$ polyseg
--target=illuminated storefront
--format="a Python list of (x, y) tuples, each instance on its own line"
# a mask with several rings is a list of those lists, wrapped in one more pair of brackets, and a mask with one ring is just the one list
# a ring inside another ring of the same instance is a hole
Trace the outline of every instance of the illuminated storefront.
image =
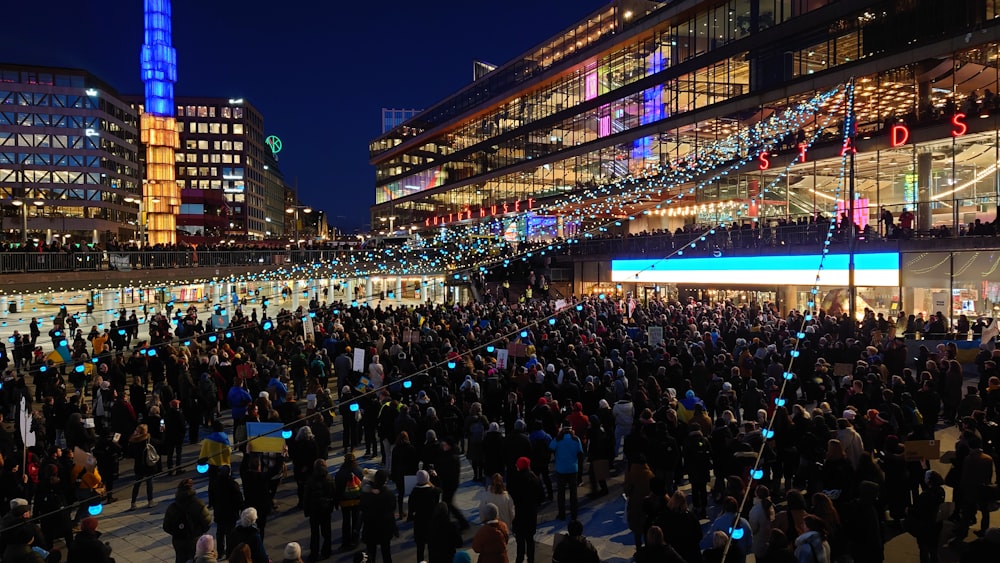
[[(878, 2), (842, 3), (819, 0), (743, 0), (659, 3), (617, 0), (373, 141), (369, 149), (376, 171), (376, 197), (372, 225), (391, 215), (399, 228), (435, 228), (434, 218), (450, 217), (449, 224), (478, 224), (489, 218), (466, 212), (529, 201), (537, 207), (576, 196), (585, 200), (587, 191), (665, 163), (683, 164), (722, 139), (855, 77), (857, 136), (855, 223), (879, 233), (883, 206), (898, 220), (904, 209), (915, 214), (914, 229), (946, 228), (953, 234), (994, 216), (1000, 180), (995, 167), (1000, 157), (1000, 104), (993, 92), (1000, 92), (1000, 22), (997, 2), (962, 1), (956, 4), (921, 2), (886, 5)], [(840, 194), (841, 116), (825, 124), (818, 118), (776, 148), (698, 190), (685, 206), (665, 206), (628, 223), (627, 232), (676, 228), (685, 224), (746, 223), (767, 224), (846, 212), (848, 205)], [(623, 217), (635, 209), (653, 210), (657, 200), (620, 210)], [(593, 217), (579, 228), (586, 230), (608, 217)], [(816, 142), (806, 152), (800, 139), (816, 137)]]

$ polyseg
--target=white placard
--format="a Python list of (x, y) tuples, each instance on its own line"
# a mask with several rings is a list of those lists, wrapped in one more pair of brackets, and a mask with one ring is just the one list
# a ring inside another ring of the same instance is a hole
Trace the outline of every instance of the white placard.
[(416, 475), (405, 475), (404, 478), (404, 496), (408, 497), (413, 489), (416, 485), (417, 477)]
[(353, 370), (357, 372), (365, 372), (365, 350), (362, 348), (355, 348), (354, 351)]
[(313, 320), (308, 314), (303, 317), (302, 321), (303, 327), (303, 336), (306, 341), (310, 341), (315, 339), (315, 332)]
[(663, 328), (659, 326), (653, 326), (648, 328), (648, 346), (658, 346), (662, 342), (663, 338)]
[(497, 349), (496, 353), (497, 357), (496, 367), (501, 370), (506, 369), (508, 361), (508, 351), (505, 349)]

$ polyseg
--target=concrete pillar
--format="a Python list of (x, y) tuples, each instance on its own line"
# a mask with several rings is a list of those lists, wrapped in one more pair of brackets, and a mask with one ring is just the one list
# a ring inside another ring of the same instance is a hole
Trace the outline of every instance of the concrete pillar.
[(932, 225), (931, 194), (932, 170), (932, 153), (928, 152), (919, 152), (917, 158), (918, 200), (916, 213), (917, 225), (917, 230), (922, 231), (926, 231), (930, 229)]
[(99, 233), (97, 229), (93, 229), (92, 232), (92, 243), (95, 244), (99, 244), (100, 240)]
[(397, 276), (395, 280), (395, 298), (394, 300), (398, 302), (402, 300), (403, 288), (403, 284), (401, 276)]
[(51, 243), (53, 238), (52, 235), (52, 229), (47, 227), (45, 237), (46, 244), (50, 244)]
[(365, 300), (371, 300), (373, 293), (373, 283), (371, 277), (365, 277)]

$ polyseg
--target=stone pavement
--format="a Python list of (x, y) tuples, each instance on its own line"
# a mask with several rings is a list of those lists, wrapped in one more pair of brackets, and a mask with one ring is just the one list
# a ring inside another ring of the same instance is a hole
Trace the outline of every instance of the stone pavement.
[[(171, 502), (176, 484), (185, 477), (194, 477), (200, 498), (207, 501), (206, 476), (197, 474), (192, 467), (183, 477), (163, 477), (156, 483), (154, 491), (157, 504), (153, 509), (145, 508), (144, 489), (140, 494), (139, 508), (133, 512), (128, 511), (131, 488), (131, 459), (122, 462), (123, 478), (118, 482), (117, 501), (106, 506), (99, 518), (104, 540), (111, 543), (117, 563), (174, 561), (174, 556), (169, 537), (161, 528), (164, 511)], [(596, 546), (603, 562), (624, 563), (632, 560), (634, 551), (632, 536), (624, 520), (625, 502), (621, 494), (622, 476), (610, 480), (611, 494), (595, 501), (587, 499), (587, 486), (580, 488), (580, 520), (584, 523), (585, 533)], [(279, 561), (285, 542), (296, 541), (303, 545), (303, 558), (308, 554), (309, 526), (301, 511), (295, 510), (296, 498), (294, 481), (289, 477), (281, 484), (276, 499), (280, 510), (270, 516), (264, 541), (266, 549), (273, 559)], [(565, 529), (565, 522), (555, 520), (556, 510), (554, 502), (541, 510), (536, 555), (538, 563), (549, 563), (554, 538)], [(473, 523), (477, 522), (479, 485), (472, 482), (472, 468), (463, 462), (463, 484), (456, 498), (456, 504)], [(915, 539), (903, 532), (895, 536), (886, 545), (886, 562), (919, 560)], [(393, 542), (393, 557), (396, 562), (416, 563), (415, 546), (412, 536), (412, 525), (400, 521), (401, 537)], [(953, 427), (938, 431), (938, 436), (944, 443), (942, 450), (952, 449), (958, 431)], [(333, 518), (333, 545), (339, 546), (340, 516), (336, 511)], [(942, 549), (942, 562), (958, 561), (958, 553), (946, 547)], [(352, 561), (353, 553), (335, 553), (329, 561), (344, 563)], [(474, 524), (464, 535), (466, 548), (475, 561), (476, 557), (471, 551), (471, 540), (476, 528)], [(197, 455), (197, 446), (189, 445), (184, 448), (185, 460), (194, 460)], [(329, 459), (332, 472), (342, 463), (343, 455), (338, 452)], [(362, 467), (378, 467), (377, 460), (360, 459)], [(339, 425), (335, 424), (334, 446), (339, 445)], [(509, 553), (510, 561), (514, 559), (514, 543), (512, 538)], [(239, 454), (234, 454), (234, 465), (238, 463)], [(970, 533), (968, 541), (975, 539)]]

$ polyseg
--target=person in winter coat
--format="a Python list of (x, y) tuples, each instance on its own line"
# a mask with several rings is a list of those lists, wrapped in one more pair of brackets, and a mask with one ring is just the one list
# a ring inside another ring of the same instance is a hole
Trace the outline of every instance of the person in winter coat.
[(463, 546), (463, 539), (458, 525), (452, 517), (451, 509), (447, 503), (442, 500), (434, 509), (431, 518), (430, 533), (428, 537), (428, 563), (451, 563), (458, 547)]
[(390, 542), (393, 537), (398, 535), (394, 513), (395, 503), (392, 492), (387, 489), (388, 473), (384, 470), (378, 470), (375, 475), (370, 489), (362, 493), (360, 506), (363, 525), (362, 538), (365, 543), (369, 561), (374, 561), (377, 550), (381, 546), (383, 563), (392, 563), (392, 558), (390, 548)]
[(441, 498), (441, 490), (431, 484), (429, 472), (420, 469), (416, 474), (416, 484), (411, 491), (408, 503), (408, 510), (407, 521), (414, 524), (413, 533), (417, 551), (417, 561), (424, 561), (425, 550), (431, 534), (431, 524), (434, 510)]
[(646, 545), (642, 547), (637, 551), (635, 559), (636, 563), (686, 563), (674, 548), (665, 542), (662, 530), (657, 526), (651, 526), (647, 532), (646, 537)]
[(251, 559), (253, 563), (268, 563), (270, 560), (264, 546), (261, 535), (257, 527), (258, 513), (257, 509), (251, 506), (243, 510), (238, 521), (227, 539), (230, 546), (233, 546), (230, 551), (235, 551), (235, 547), (243, 545), (249, 548)]
[(626, 511), (628, 526), (632, 532), (637, 551), (641, 546), (646, 526), (646, 514), (644, 508), (646, 498), (650, 492), (650, 482), (653, 477), (653, 473), (645, 462), (645, 457), (640, 455), (633, 459), (624, 480), (624, 493), (627, 498), (627, 504)]
[(314, 463), (318, 459), (326, 459), (321, 453), (310, 426), (303, 426), (298, 429), (295, 439), (290, 445), (290, 454), (293, 464), (294, 477), (296, 482), (298, 499), (297, 508), (301, 508), (304, 503), (303, 495), (306, 483), (311, 473)]
[(925, 481), (926, 487), (909, 510), (906, 519), (906, 527), (908, 532), (916, 538), (919, 551), (920, 563), (937, 563), (939, 547), (943, 524), (938, 518), (941, 505), (945, 500), (944, 479), (936, 471), (928, 471), (925, 475)]
[(697, 516), (688, 509), (687, 498), (683, 492), (676, 490), (667, 501), (666, 509), (653, 518), (653, 524), (659, 527), (663, 533), (668, 544), (674, 548), (683, 558), (688, 563), (700, 563), (702, 559), (699, 543), (702, 532), (701, 525)]
[(756, 497), (749, 514), (749, 521), (753, 538), (751, 550), (757, 560), (761, 559), (767, 551), (773, 521), (775, 517), (774, 505), (770, 498), (770, 490), (765, 486), (759, 485), (756, 490)]
[[(145, 480), (147, 501), (147, 505), (150, 509), (156, 505), (153, 499), (153, 482), (152, 477), (162, 470), (162, 464), (158, 453), (155, 453), (156, 457), (154, 463), (149, 463), (150, 457), (156, 450), (156, 445), (152, 443), (147, 424), (139, 424), (128, 440), (128, 450), (134, 461), (135, 484), (133, 484), (130, 510), (136, 510), (136, 502), (141, 485)], [(152, 446), (151, 452), (146, 451)]]
[(417, 474), (419, 463), (417, 452), (410, 440), (409, 434), (403, 430), (395, 439), (392, 448), (390, 474), (392, 481), (396, 484), (397, 494), (397, 510), (401, 515), (403, 511), (404, 482), (405, 476)]
[(101, 534), (98, 530), (98, 520), (92, 516), (81, 521), (80, 530), (69, 548), (67, 563), (113, 563), (115, 559), (111, 558), (112, 549), (108, 543), (100, 540)]
[(571, 428), (563, 428), (555, 440), (554, 438), (548, 447), (555, 453), (555, 469), (558, 487), (558, 512), (557, 519), (565, 519), (566, 514), (565, 509), (567, 488), (569, 490), (570, 504), (570, 517), (575, 520), (578, 512), (577, 483), (578, 464), (583, 452), (582, 443), (574, 434)]
[(807, 515), (805, 521), (807, 531), (796, 538), (794, 554), (800, 563), (832, 563), (830, 557), (830, 547), (825, 538), (826, 527), (823, 520), (813, 515)]
[(591, 415), (587, 454), (589, 462), (588, 472), (591, 490), (589, 494), (592, 498), (607, 495), (609, 491), (607, 481), (610, 474), (610, 465), (614, 458), (614, 446), (612, 442), (612, 438), (605, 429), (601, 420), (597, 415)]
[[(316, 459), (313, 463), (313, 467), (310, 475), (304, 486), (303, 510), (310, 523), (310, 561), (328, 558), (332, 554), (331, 541), (331, 517), (336, 498), (335, 484), (327, 469), (326, 462), (322, 459)], [(320, 548), (320, 536), (324, 542)]]
[(514, 503), (507, 490), (506, 485), (500, 473), (495, 473), (491, 476), (489, 486), (480, 494), (480, 513), (484, 510), (486, 504), (492, 504), (496, 506), (498, 510), (498, 514), (497, 518), (506, 525), (509, 531), (511, 529), (513, 521), (516, 516), (516, 511)]
[(176, 563), (186, 563), (194, 557), (196, 543), (199, 537), (210, 529), (212, 520), (209, 511), (201, 500), (197, 498), (192, 479), (185, 479), (178, 485), (175, 495), (175, 501), (167, 508), (164, 518), (162, 527), (171, 537), (174, 550)]
[(515, 512), (511, 529), (516, 541), (516, 552), (515, 563), (522, 563), (526, 555), (528, 563), (534, 563), (535, 543), (534, 536), (537, 529), (537, 520), (539, 508), (544, 500), (544, 490), (540, 480), (530, 469), (530, 458), (522, 457), (515, 462), (515, 471), (510, 474), (508, 486), (509, 493), (514, 503)]
[(214, 519), (216, 523), (216, 546), (218, 554), (224, 557), (227, 553), (227, 537), (235, 526), (241, 511), (245, 506), (244, 497), (238, 483), (232, 478), (230, 465), (220, 467), (215, 485), (216, 489), (216, 502), (214, 506)]
[(625, 396), (614, 404), (612, 411), (614, 418), (614, 455), (616, 460), (621, 447), (626, 436), (630, 435), (632, 430), (632, 425), (635, 419), (635, 410), (629, 393), (625, 393)]
[(347, 550), (357, 546), (359, 532), (361, 525), (360, 511), (361, 487), (363, 475), (353, 453), (346, 453), (343, 463), (334, 476), (337, 507), (342, 511), (342, 550)]
[(218, 563), (218, 554), (216, 550), (216, 545), (215, 538), (209, 534), (205, 534), (198, 538), (196, 543), (195, 554), (192, 563)]
[(577, 520), (571, 520), (567, 526), (567, 535), (556, 541), (553, 551), (552, 563), (600, 563), (601, 559), (595, 547), (583, 534), (583, 524)]
[(721, 531), (727, 534), (730, 529), (743, 529), (743, 535), (737, 539), (732, 542), (740, 548), (740, 553), (747, 554), (751, 552), (753, 539), (749, 522), (738, 515), (739, 505), (735, 498), (728, 496), (722, 500), (722, 513), (715, 519), (701, 542), (701, 548), (705, 550), (713, 548), (714, 532)]
[(487, 503), (481, 507), (480, 514), (482, 524), (473, 538), (472, 547), (475, 552), (479, 554), (478, 563), (507, 563), (507, 544), (509, 540), (509, 530), (506, 524), (498, 518), (498, 507), (491, 503)]

